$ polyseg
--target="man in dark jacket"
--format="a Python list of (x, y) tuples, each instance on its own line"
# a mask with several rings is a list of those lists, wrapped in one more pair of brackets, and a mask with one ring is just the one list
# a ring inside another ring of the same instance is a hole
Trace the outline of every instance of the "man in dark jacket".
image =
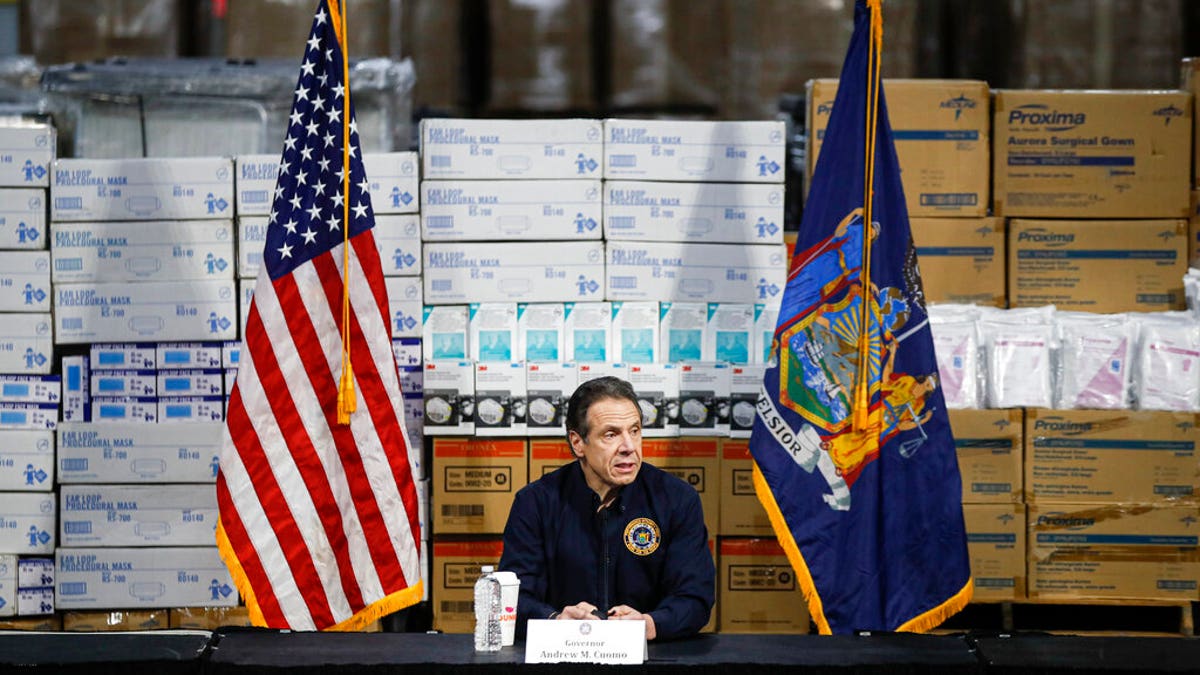
[(602, 377), (583, 383), (570, 398), (566, 419), (567, 437), (576, 460), (518, 491), (504, 531), (500, 569), (515, 572), (521, 580), (516, 630), (523, 635), (527, 619), (583, 619), (644, 620), (647, 639), (671, 639), (694, 634), (707, 623), (713, 603), (715, 572), (699, 498), (693, 487), (654, 466), (642, 463), (641, 414), (632, 385), (615, 377)]

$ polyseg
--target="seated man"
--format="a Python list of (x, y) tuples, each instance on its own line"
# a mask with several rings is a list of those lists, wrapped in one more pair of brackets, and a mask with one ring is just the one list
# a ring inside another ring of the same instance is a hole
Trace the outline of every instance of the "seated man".
[(581, 384), (569, 401), (566, 417), (567, 438), (577, 460), (527, 485), (517, 493), (503, 534), (503, 553), (499, 568), (517, 573), (521, 581), (517, 621), (517, 634), (524, 634), (527, 619), (577, 619), (600, 618), (644, 621), (647, 639), (671, 639), (694, 634), (708, 622), (713, 601), (715, 572), (699, 497), (694, 488), (674, 476), (642, 461), (641, 413), (631, 384), (614, 377), (602, 377)]

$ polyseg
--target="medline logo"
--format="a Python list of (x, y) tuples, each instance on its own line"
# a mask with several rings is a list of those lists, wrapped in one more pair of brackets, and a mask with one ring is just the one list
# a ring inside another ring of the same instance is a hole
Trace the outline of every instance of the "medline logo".
[(1043, 228), (1034, 228), (1020, 231), (1018, 235), (1018, 242), (1028, 242), (1041, 244), (1045, 244), (1049, 246), (1060, 246), (1073, 243), (1075, 236), (1073, 233), (1059, 233), (1049, 232)]
[(1081, 112), (1064, 112), (1057, 110), (1052, 110), (1046, 104), (1027, 104), (1011, 109), (1009, 116), (1009, 124), (1036, 125), (1044, 125), (1049, 131), (1062, 131), (1082, 125), (1086, 122), (1086, 114)]
[(831, 114), (833, 107), (833, 101), (828, 101), (817, 104), (817, 115), (827, 115)]
[(963, 110), (973, 110), (977, 105), (974, 99), (968, 98), (961, 94), (959, 96), (943, 101), (938, 106), (943, 109), (953, 109), (955, 112), (955, 120), (959, 119)]
[(1092, 430), (1093, 425), (1089, 422), (1076, 422), (1068, 421), (1061, 417), (1038, 418), (1033, 426), (1035, 430), (1058, 432), (1070, 434), (1075, 434), (1084, 433)]
[(1181, 117), (1185, 114), (1183, 110), (1172, 104), (1154, 111), (1152, 115), (1164, 118), (1164, 126), (1168, 126), (1172, 118)]
[(1038, 515), (1037, 524), (1051, 527), (1071, 529), (1081, 529), (1095, 525), (1095, 519), (1088, 517), (1070, 516), (1059, 514)]

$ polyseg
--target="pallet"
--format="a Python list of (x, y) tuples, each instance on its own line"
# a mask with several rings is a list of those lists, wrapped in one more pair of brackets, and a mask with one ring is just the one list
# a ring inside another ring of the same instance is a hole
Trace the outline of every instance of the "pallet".
[(1021, 631), (1034, 631), (1060, 634), (1089, 635), (1188, 636), (1195, 636), (1196, 603), (1187, 601), (1092, 599), (1029, 599), (1017, 601), (973, 603), (941, 626), (942, 630), (978, 630), (1008, 632)]

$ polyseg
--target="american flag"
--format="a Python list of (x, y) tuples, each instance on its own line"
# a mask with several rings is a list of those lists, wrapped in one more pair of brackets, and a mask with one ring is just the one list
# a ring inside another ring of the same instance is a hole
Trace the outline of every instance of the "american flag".
[[(417, 458), (406, 439), (398, 374), (393, 354), (384, 277), (372, 230), (374, 222), (353, 111), (345, 109), (344, 50), (337, 5), (320, 0), (305, 51), (281, 159), (263, 259), (245, 329), (240, 367), (229, 404), (217, 489), (220, 517), (216, 541), (256, 625), (293, 630), (354, 630), (421, 599), (417, 498), (412, 472)], [(342, 372), (344, 279), (349, 289), (348, 333), (357, 408), (346, 425), (338, 422), (338, 390)], [(349, 218), (344, 218), (343, 116), (349, 114)], [(343, 275), (343, 236), (349, 232), (348, 270)]]

